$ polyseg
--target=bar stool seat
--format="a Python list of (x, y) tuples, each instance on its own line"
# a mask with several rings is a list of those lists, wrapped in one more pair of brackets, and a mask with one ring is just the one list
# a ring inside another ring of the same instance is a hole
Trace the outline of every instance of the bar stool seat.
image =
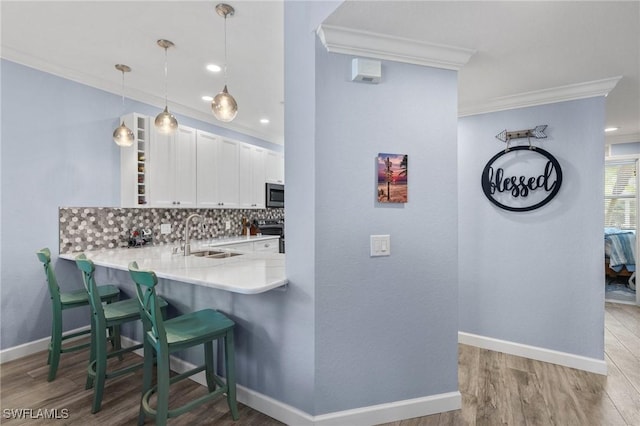
[[(49, 382), (54, 380), (56, 376), (61, 354), (76, 351), (89, 347), (90, 343), (62, 346), (65, 341), (74, 338), (89, 334), (91, 330), (86, 330), (65, 335), (62, 334), (63, 328), (62, 311), (78, 307), (89, 305), (89, 301), (87, 291), (83, 289), (67, 292), (61, 292), (57, 280), (55, 273), (51, 264), (51, 254), (49, 248), (44, 248), (35, 253), (38, 258), (43, 264), (52, 304), (52, 327), (51, 338), (48, 348), (48, 360), (49, 370), (47, 379)], [(109, 304), (119, 300), (120, 289), (114, 285), (103, 285), (98, 287), (98, 292), (100, 300)], [(112, 343), (119, 348), (120, 342), (116, 342), (115, 337)]]
[[(136, 285), (137, 299), (147, 331), (144, 334), (144, 354), (143, 387), (138, 425), (143, 425), (147, 416), (154, 417), (157, 425), (165, 425), (168, 418), (176, 417), (207, 402), (226, 394), (228, 404), (233, 420), (239, 419), (236, 398), (235, 365), (233, 334), (235, 323), (223, 314), (212, 309), (206, 309), (178, 316), (169, 320), (163, 320), (159, 310), (159, 299), (156, 293), (157, 278), (154, 272), (139, 269), (136, 262), (130, 262), (129, 269), (131, 276)], [(170, 385), (202, 371), (205, 371), (208, 393), (171, 410), (168, 405)], [(181, 374), (171, 377), (169, 359), (171, 353), (202, 344), (204, 348), (204, 364)], [(213, 341), (224, 344), (224, 358), (226, 382), (215, 374)], [(157, 385), (152, 387), (153, 354), (157, 360)], [(157, 397), (154, 409), (150, 401), (155, 393)]]
[[(107, 330), (113, 328), (119, 329), (121, 324), (140, 320), (140, 310), (136, 299), (128, 299), (104, 305), (100, 301), (94, 276), (95, 264), (83, 254), (79, 254), (76, 258), (76, 264), (82, 273), (84, 283), (88, 293), (93, 318), (90, 357), (87, 373), (86, 389), (94, 388), (92, 408), (92, 413), (100, 412), (106, 379), (118, 377), (135, 371), (143, 367), (144, 361), (117, 369), (107, 370), (107, 359), (117, 356), (122, 360), (122, 355), (143, 348), (143, 343), (125, 348), (107, 352)], [(168, 304), (160, 298), (159, 305), (161, 312), (165, 310)]]
[[(75, 307), (75, 305), (80, 306), (88, 306), (89, 303), (87, 289), (81, 289), (68, 292), (60, 292), (60, 302), (66, 307)], [(120, 292), (119, 288), (115, 285), (109, 284), (98, 286), (98, 289), (101, 299), (109, 298), (110, 299), (114, 296), (119, 296)], [(117, 301), (117, 299), (109, 301)]]

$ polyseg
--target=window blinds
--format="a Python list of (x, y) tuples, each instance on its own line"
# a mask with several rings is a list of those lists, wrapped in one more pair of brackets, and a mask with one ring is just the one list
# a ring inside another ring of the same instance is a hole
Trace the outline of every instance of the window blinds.
[(636, 160), (605, 162), (605, 198), (604, 203), (605, 215), (605, 227), (614, 227), (622, 229), (636, 229), (637, 221), (637, 191)]

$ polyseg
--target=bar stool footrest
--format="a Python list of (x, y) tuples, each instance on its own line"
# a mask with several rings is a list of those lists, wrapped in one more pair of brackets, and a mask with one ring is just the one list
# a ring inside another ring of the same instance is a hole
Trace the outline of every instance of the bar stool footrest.
[[(167, 410), (167, 417), (169, 418), (176, 417), (214, 399), (216, 399), (226, 394), (228, 390), (226, 383), (221, 380), (216, 374), (212, 377), (218, 386), (217, 389), (193, 400), (181, 406)], [(155, 418), (157, 412), (150, 404), (150, 399), (157, 391), (157, 386), (154, 386), (142, 396), (142, 407), (146, 415), (148, 415)], [(206, 365), (203, 365), (177, 375), (170, 378), (169, 383), (173, 384), (182, 380), (189, 378), (195, 374), (206, 370)]]
[[(106, 371), (105, 377), (106, 379), (118, 377), (138, 370), (144, 367), (143, 361), (123, 368), (110, 371)], [(122, 349), (115, 351), (109, 352), (107, 355), (107, 359), (122, 355), (123, 354), (132, 352), (139, 349), (143, 349), (143, 344), (138, 344), (133, 346)], [(95, 360), (88, 365), (87, 369), (87, 373), (91, 381), (95, 380), (96, 374), (96, 365), (97, 361)], [(93, 386), (87, 386), (87, 389), (91, 388)]]

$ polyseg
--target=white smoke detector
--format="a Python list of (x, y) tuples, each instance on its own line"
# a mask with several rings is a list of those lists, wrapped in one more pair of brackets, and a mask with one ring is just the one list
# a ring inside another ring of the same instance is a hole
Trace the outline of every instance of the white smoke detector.
[(358, 58), (354, 58), (352, 61), (352, 81), (355, 81), (376, 84), (380, 82), (381, 76), (381, 62), (377, 60)]

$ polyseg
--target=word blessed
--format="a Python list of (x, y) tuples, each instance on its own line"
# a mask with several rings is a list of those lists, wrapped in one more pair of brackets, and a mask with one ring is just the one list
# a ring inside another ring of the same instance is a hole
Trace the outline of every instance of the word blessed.
[[(548, 152), (539, 148), (531, 149), (526, 146), (513, 147), (508, 151), (502, 151), (493, 157), (484, 168), (482, 176), (482, 185), (483, 191), (489, 200), (500, 208), (511, 211), (528, 211), (536, 209), (548, 203), (559, 191), (562, 181), (562, 172), (558, 161)], [(528, 176), (517, 173), (518, 164), (526, 164), (530, 166), (531, 161), (519, 163), (512, 161), (506, 164), (511, 164), (508, 174), (503, 167), (493, 167), (497, 160), (507, 154), (524, 150), (528, 152), (520, 154), (530, 160), (529, 156), (543, 156), (546, 160), (540, 174)], [(530, 201), (528, 197), (533, 195), (538, 195)], [(544, 198), (539, 195), (540, 191), (544, 192)], [(514, 168), (516, 172), (512, 172)]]
[(511, 192), (512, 197), (527, 197), (531, 191), (541, 188), (548, 192), (552, 191), (557, 183), (557, 179), (550, 183), (550, 178), (555, 175), (553, 162), (548, 161), (545, 166), (543, 174), (536, 177), (516, 176), (512, 176), (504, 178), (504, 169), (498, 168), (495, 172), (495, 178), (493, 167), (489, 167), (488, 174), (488, 178), (491, 195), (496, 191), (501, 192)]

